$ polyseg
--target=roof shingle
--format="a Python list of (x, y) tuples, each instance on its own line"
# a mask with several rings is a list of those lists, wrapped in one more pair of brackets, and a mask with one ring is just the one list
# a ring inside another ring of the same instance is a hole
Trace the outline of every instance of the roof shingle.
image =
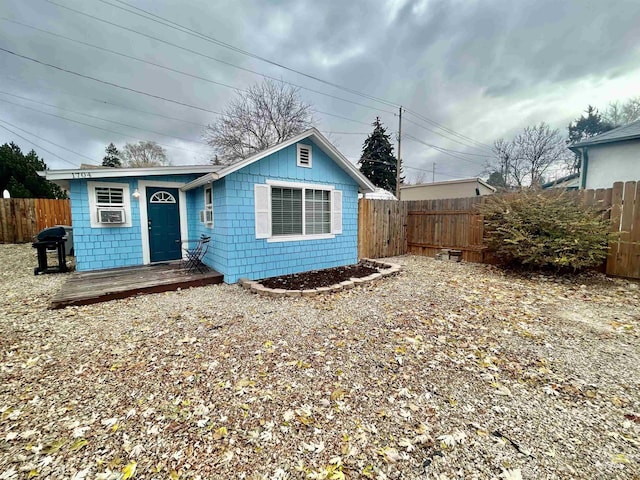
[(600, 144), (609, 143), (640, 138), (640, 120), (616, 128), (598, 135), (577, 142), (570, 145), (569, 148), (583, 147)]

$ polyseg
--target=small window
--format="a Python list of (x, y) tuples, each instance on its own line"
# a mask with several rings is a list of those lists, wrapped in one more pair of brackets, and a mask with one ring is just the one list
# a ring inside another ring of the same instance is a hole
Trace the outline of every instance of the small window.
[(297, 147), (297, 165), (302, 167), (311, 168), (312, 164), (312, 147), (308, 145), (298, 144)]
[(87, 185), (91, 215), (91, 227), (95, 228), (114, 227), (131, 227), (131, 209), (129, 197), (129, 184), (105, 182), (101, 183), (93, 182), (87, 182)]
[(175, 204), (176, 200), (174, 196), (170, 193), (165, 191), (158, 191), (152, 195), (150, 199), (150, 203), (164, 203)]
[(208, 186), (204, 188), (204, 210), (201, 211), (200, 216), (201, 223), (205, 223), (206, 226), (211, 227), (213, 226), (213, 206), (212, 187)]
[(126, 219), (124, 209), (124, 189), (119, 187), (95, 187), (95, 193), (97, 212), (97, 222), (101, 224), (110, 225), (120, 225), (125, 223)]
[(122, 207), (124, 204), (124, 189), (119, 187), (95, 187), (96, 203), (97, 206), (117, 206)]

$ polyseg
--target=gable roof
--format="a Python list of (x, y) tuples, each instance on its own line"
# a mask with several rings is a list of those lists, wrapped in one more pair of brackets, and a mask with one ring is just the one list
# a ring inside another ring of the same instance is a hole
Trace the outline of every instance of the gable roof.
[(146, 176), (169, 175), (192, 174), (204, 174), (216, 171), (222, 168), (221, 166), (211, 165), (191, 165), (169, 166), (147, 167), (123, 167), (123, 168), (96, 166), (84, 164), (80, 168), (72, 169), (49, 170), (37, 172), (39, 175), (65, 188), (68, 188), (68, 181), (76, 179), (94, 180), (97, 179)]
[(424, 183), (412, 185), (401, 185), (399, 189), (407, 189), (419, 187), (427, 187), (441, 185), (454, 185), (464, 183), (478, 183), (495, 192), (496, 188), (492, 186), (483, 180), (477, 177), (470, 177), (472, 178), (467, 178), (448, 180), (436, 182), (428, 183)]
[(388, 200), (397, 200), (395, 195), (389, 191), (379, 187), (376, 187), (374, 192), (370, 193), (360, 194), (359, 198), (373, 199)]
[(576, 142), (568, 147), (572, 150), (583, 147), (594, 145), (609, 143), (635, 139), (640, 139), (640, 120), (636, 120), (636, 121), (613, 129), (595, 136)]
[(374, 192), (375, 187), (358, 169), (331, 144), (329, 140), (325, 137), (314, 127), (291, 138), (255, 154), (245, 159), (206, 174), (182, 187), (182, 190), (189, 190), (219, 179), (256, 162), (276, 152), (307, 138), (312, 140), (316, 144), (359, 185), (361, 193)]
[[(541, 185), (541, 188), (544, 189), (552, 188), (558, 186), (572, 186), (570, 185), (574, 179), (577, 187), (577, 180), (581, 173), (573, 173), (551, 181), (545, 183)], [(564, 185), (566, 183), (569, 185)]]
[(130, 168), (91, 166), (84, 164), (84, 167), (72, 169), (48, 170), (37, 173), (48, 180), (58, 180), (108, 178), (164, 175), (193, 174), (213, 172), (222, 168), (221, 166), (211, 165), (191, 165), (148, 167), (140, 167)]

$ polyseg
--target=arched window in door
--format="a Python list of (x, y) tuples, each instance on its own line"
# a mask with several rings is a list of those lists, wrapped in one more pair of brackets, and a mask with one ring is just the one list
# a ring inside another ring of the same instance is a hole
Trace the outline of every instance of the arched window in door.
[(176, 200), (174, 196), (168, 192), (164, 191), (158, 191), (152, 195), (150, 199), (150, 203), (162, 203), (175, 204)]

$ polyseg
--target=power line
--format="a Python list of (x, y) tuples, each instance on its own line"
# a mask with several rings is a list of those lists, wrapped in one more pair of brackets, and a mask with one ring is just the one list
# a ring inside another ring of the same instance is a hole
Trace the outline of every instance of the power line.
[(333, 131), (323, 131), (321, 132), (327, 134), (346, 135), (370, 135), (371, 132), (353, 132)]
[[(118, 3), (138, 11), (134, 11), (114, 4), (106, 0), (99, 0), (100, 2), (146, 19), (162, 25), (191, 35), (244, 55), (254, 58), (286, 70), (358, 96), (372, 100), (394, 108), (399, 108), (398, 103), (358, 91), (287, 66), (279, 62), (274, 61), (215, 38), (211, 36), (197, 31), (154, 13), (121, 0), (114, 0)], [(472, 142), (484, 147), (490, 147), (467, 136), (457, 132), (429, 118), (424, 115), (410, 109), (405, 110), (423, 120), (454, 135)], [(395, 112), (387, 112), (395, 115)], [(137, 12), (142, 12), (147, 15), (145, 15)]]
[[(266, 78), (279, 82), (287, 84), (297, 88), (336, 99), (380, 112), (381, 111), (392, 114), (393, 112), (374, 107), (357, 102), (297, 84), (281, 79), (244, 67), (229, 62), (168, 41), (124, 26), (58, 3), (52, 0), (43, 0), (52, 4), (75, 13), (135, 34), (157, 41), (219, 63)], [(142, 16), (150, 20), (160, 24), (154, 19)], [(115, 8), (122, 8), (114, 5)]]
[(453, 142), (464, 146), (470, 148), (480, 149), (480, 147), (476, 147), (468, 144), (456, 139), (450, 137), (442, 133), (432, 129), (405, 117), (405, 121), (406, 121), (412, 124), (429, 132), (433, 133)]
[(45, 148), (30, 140), (13, 131), (0, 123), (0, 127), (6, 130), (17, 137), (22, 139), (32, 145), (54, 156), (65, 162), (77, 167), (78, 165), (71, 162)]
[(409, 134), (406, 134), (406, 137), (410, 139), (418, 142), (429, 147), (436, 149), (443, 152), (448, 152), (452, 154), (459, 155), (467, 155), (476, 157), (491, 158), (496, 158), (491, 155), (477, 154), (468, 152), (464, 152), (450, 149), (431, 144), (432, 143), (425, 142), (418, 139)]
[[(103, 3), (162, 25), (188, 34), (242, 54), (252, 57), (306, 77), (356, 95), (393, 107), (398, 107), (397, 103), (393, 102), (340, 85), (289, 67), (278, 62), (273, 61), (239, 48), (150, 12), (122, 1), (116, 0), (120, 3), (141, 12), (146, 15), (127, 9), (104, 0), (98, 0)], [(52, 0), (44, 0), (59, 7), (93, 19), (172, 46), (226, 65), (235, 68), (257, 75), (294, 86), (302, 89), (374, 110), (395, 115), (395, 112), (373, 107), (340, 97), (270, 76), (196, 51), (106, 20), (72, 8), (58, 3)], [(410, 109), (412, 114), (449, 132), (461, 138), (465, 138), (479, 145), (485, 145), (457, 132)], [(336, 116), (327, 112), (318, 112), (327, 115)]]
[(165, 137), (172, 138), (183, 141), (205, 145), (209, 145), (205, 142), (176, 136), (142, 128), (127, 124), (111, 120), (106, 119), (102, 117), (88, 114), (64, 107), (62, 107), (44, 102), (38, 101), (25, 97), (0, 90), (0, 94), (7, 95), (34, 103), (65, 111), (106, 122), (151, 133)]
[[(109, 101), (76, 94), (60, 89), (54, 88), (40, 84), (35, 84), (31, 83), (30, 85), (38, 88), (39, 89), (45, 89), (66, 95), (91, 101), (102, 104), (111, 105), (120, 108), (145, 114), (194, 125), (201, 127), (207, 127), (207, 125), (183, 119), (148, 111), (139, 109)], [(8, 75), (0, 74), (1, 76), (21, 85), (27, 83), (22, 80), (17, 79)]]
[(412, 136), (407, 134), (406, 138), (419, 143), (426, 146), (434, 149), (439, 152), (452, 157), (469, 163), (478, 165), (480, 163), (477, 161), (471, 160), (452, 153), (440, 147), (427, 143)]
[(219, 112), (215, 111), (166, 98), (161, 96), (152, 94), (114, 83), (106, 81), (93, 77), (70, 70), (51, 64), (39, 60), (1, 47), (0, 50), (20, 58), (67, 73), (83, 78), (91, 80), (114, 87), (165, 101), (183, 106), (218, 115), (223, 115)]
[(481, 142), (477, 141), (472, 138), (465, 135), (459, 133), (454, 130), (447, 127), (419, 113), (409, 109), (404, 109), (409, 113), (424, 121), (433, 125), (451, 134), (463, 139), (467, 140), (476, 144), (482, 148), (487, 148), (491, 149), (491, 146)]
[(396, 103), (337, 84), (318, 77), (287, 66), (281, 63), (274, 61), (232, 45), (165, 18), (143, 9), (120, 0), (115, 0), (119, 3), (122, 4), (146, 14), (144, 15), (109, 2), (105, 0), (98, 0), (103, 3), (154, 22), (210, 42), (217, 45), (270, 64), (305, 77), (358, 96), (372, 100), (394, 108), (399, 107)]
[[(402, 167), (403, 168), (414, 170), (431, 174), (433, 173), (433, 170), (428, 170), (416, 167), (408, 166), (403, 162)], [(383, 161), (367, 158), (362, 158), (355, 161), (357, 164), (361, 160), (366, 160), (370, 162), (382, 164), (387, 165), (391, 165), (388, 163)], [(436, 174), (439, 175), (448, 177), (453, 178), (462, 178), (458, 175), (453, 175), (441, 172), (436, 171)], [(352, 158), (349, 160), (353, 161), (354, 159)], [(480, 174), (476, 175), (477, 176)]]
[(176, 73), (227, 88), (235, 90), (241, 90), (231, 85), (204, 77), (196, 75), (176, 69), (120, 52), (103, 47), (46, 30), (20, 22), (16, 20), (4, 17), (0, 17), (2, 20), (52, 36), (93, 48), (102, 51), (150, 65)]
[[(141, 141), (148, 141), (130, 135), (115, 131), (100, 127), (95, 126), (87, 123), (76, 120), (70, 119), (66, 117), (43, 111), (23, 105), (5, 100), (0, 98), (0, 101), (25, 109), (40, 113), (41, 114), (63, 119), (70, 122), (75, 123), (99, 130), (105, 131), (107, 132)], [(153, 142), (162, 146), (173, 149), (181, 150), (193, 153), (200, 154), (204, 152), (202, 152), (184, 148), (158, 142)]]
[[(158, 95), (153, 94), (111, 82), (100, 79), (39, 60), (1, 47), (0, 50), (20, 58), (67, 73), (83, 78), (91, 80), (114, 87), (165, 101), (187, 107), (222, 116), (228, 116), (227, 114), (182, 102), (174, 100)], [(356, 123), (368, 125), (368, 123), (331, 113), (317, 110), (315, 111), (322, 114), (339, 118)]]
[(37, 138), (69, 152), (84, 158), (92, 162), (96, 161), (95, 160), (83, 154), (70, 149), (64, 146), (58, 144), (52, 141), (42, 137), (34, 133), (21, 128), (3, 119), (0, 119), (3, 122), (21, 131)]

